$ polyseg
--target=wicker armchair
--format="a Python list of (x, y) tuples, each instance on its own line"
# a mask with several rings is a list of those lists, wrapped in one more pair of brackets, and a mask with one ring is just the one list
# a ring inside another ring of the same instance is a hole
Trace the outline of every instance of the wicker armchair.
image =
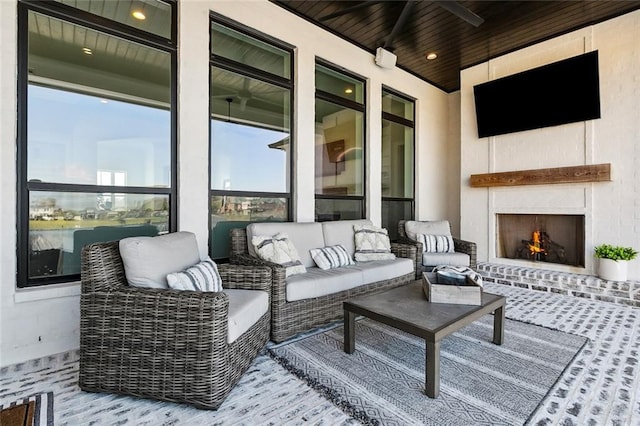
[[(421, 243), (413, 240), (408, 237), (405, 228), (405, 220), (398, 221), (398, 242), (414, 245), (417, 248), (416, 253), (416, 279), (422, 279), (422, 273), (430, 271), (432, 267), (437, 265), (423, 265), (422, 259), (423, 249)], [(455, 253), (466, 253), (469, 257), (469, 267), (476, 270), (477, 262), (477, 247), (475, 242), (466, 241), (455, 237), (453, 237)]]
[[(117, 393), (190, 404), (203, 409), (217, 409), (268, 340), (270, 329), (270, 311), (266, 313), (243, 334), (231, 343), (227, 343), (229, 296), (223, 292), (201, 292), (131, 287), (127, 283), (117, 241), (87, 245), (82, 251), (81, 274), (82, 284), (81, 305), (79, 386), (84, 391)], [(251, 268), (222, 264), (218, 266), (225, 289), (263, 290), (270, 294), (271, 274), (270, 268)]]

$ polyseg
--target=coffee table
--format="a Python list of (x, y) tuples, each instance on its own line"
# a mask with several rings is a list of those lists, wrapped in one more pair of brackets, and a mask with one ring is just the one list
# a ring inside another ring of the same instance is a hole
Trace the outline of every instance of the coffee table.
[(440, 344), (442, 339), (486, 314), (494, 312), (493, 335), (493, 343), (500, 345), (503, 341), (506, 297), (489, 293), (483, 293), (480, 305), (469, 305), (434, 303), (428, 302), (423, 292), (421, 279), (404, 286), (376, 294), (357, 297), (343, 302), (344, 314), (344, 351), (351, 355), (355, 349), (355, 316), (361, 315), (424, 339), (426, 343), (425, 378), (425, 389), (428, 397), (435, 398), (439, 395), (440, 375)]

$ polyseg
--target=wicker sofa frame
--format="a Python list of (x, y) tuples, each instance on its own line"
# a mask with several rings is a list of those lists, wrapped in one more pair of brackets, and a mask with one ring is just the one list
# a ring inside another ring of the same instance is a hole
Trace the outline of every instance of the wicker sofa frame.
[[(272, 269), (271, 322), (271, 340), (275, 342), (281, 342), (294, 335), (329, 323), (335, 320), (343, 318), (343, 301), (356, 296), (381, 292), (404, 285), (414, 280), (414, 274), (410, 273), (392, 279), (375, 282), (351, 289), (323, 296), (290, 302), (286, 301), (286, 293), (285, 268), (278, 264), (265, 261), (250, 255), (248, 251), (246, 229), (235, 228), (230, 231), (231, 244), (230, 261), (235, 264), (262, 266), (267, 266)], [(391, 250), (396, 256), (411, 259), (415, 262), (416, 256), (416, 247), (411, 245), (392, 243)]]
[[(422, 279), (422, 272), (429, 272), (426, 267), (422, 264), (422, 254), (423, 252), (422, 243), (409, 239), (405, 230), (405, 220), (398, 221), (398, 242), (414, 245), (416, 248), (416, 279)], [(466, 241), (455, 237), (453, 237), (455, 252), (466, 253), (470, 259), (470, 268), (475, 270), (477, 266), (477, 246), (475, 242)]]
[[(80, 360), (79, 385), (82, 390), (93, 392), (108, 392), (189, 404), (205, 409), (217, 409), (268, 340), (270, 331), (270, 312), (265, 313), (251, 328), (229, 345), (227, 341), (229, 296), (223, 292), (201, 292), (131, 287), (127, 283), (117, 241), (104, 243), (94, 243), (82, 248), (81, 283)], [(270, 293), (272, 271), (268, 268), (249, 268), (221, 263), (218, 267), (225, 288), (260, 290)]]

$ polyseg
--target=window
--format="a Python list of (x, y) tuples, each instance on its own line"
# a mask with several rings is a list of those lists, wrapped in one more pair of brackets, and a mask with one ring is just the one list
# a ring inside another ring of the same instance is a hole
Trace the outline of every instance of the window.
[[(147, 0), (139, 3), (106, 2), (97, 14), (87, 2), (20, 2), (19, 13), (18, 216), (18, 287), (27, 287), (77, 280), (80, 272), (80, 254), (83, 246), (91, 242), (113, 240), (136, 235), (154, 235), (175, 229), (175, 108), (172, 101), (175, 97), (175, 2)], [(128, 18), (139, 6), (145, 6), (146, 20), (138, 26), (136, 18)], [(166, 28), (159, 34), (150, 28)]]
[(316, 221), (359, 219), (364, 217), (365, 170), (364, 151), (365, 107), (364, 100), (365, 86), (363, 80), (334, 68), (328, 64), (317, 62), (315, 78), (316, 88), (315, 117), (315, 217)]
[(214, 14), (211, 23), (210, 128), (210, 225), (211, 233), (210, 256), (215, 259), (224, 259), (229, 257), (229, 232), (231, 228), (245, 227), (248, 223), (258, 221), (287, 221), (291, 217), (292, 169), (291, 148), (293, 73), (292, 48), (265, 36), (246, 29), (231, 21)]
[(399, 220), (409, 220), (414, 219), (414, 102), (387, 89), (383, 89), (382, 102), (382, 151), (381, 155), (382, 165), (382, 226), (388, 230), (391, 239), (397, 239), (397, 225)]

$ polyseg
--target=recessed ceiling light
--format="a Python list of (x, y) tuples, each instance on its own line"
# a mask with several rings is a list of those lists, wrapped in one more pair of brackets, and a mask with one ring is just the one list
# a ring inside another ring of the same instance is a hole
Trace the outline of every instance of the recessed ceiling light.
[(132, 16), (136, 19), (141, 20), (145, 20), (146, 18), (145, 14), (143, 12), (139, 10), (136, 10), (132, 12)]
[(433, 52), (431, 52), (427, 54), (426, 57), (427, 60), (433, 60), (437, 58), (438, 57), (437, 53)]
[(345, 93), (348, 94), (349, 94), (353, 93), (353, 89), (349, 88), (347, 88), (346, 90), (345, 88)]
[(87, 47), (83, 47), (82, 50), (84, 54), (88, 55), (92, 55), (93, 53), (92, 49), (91, 49)]

